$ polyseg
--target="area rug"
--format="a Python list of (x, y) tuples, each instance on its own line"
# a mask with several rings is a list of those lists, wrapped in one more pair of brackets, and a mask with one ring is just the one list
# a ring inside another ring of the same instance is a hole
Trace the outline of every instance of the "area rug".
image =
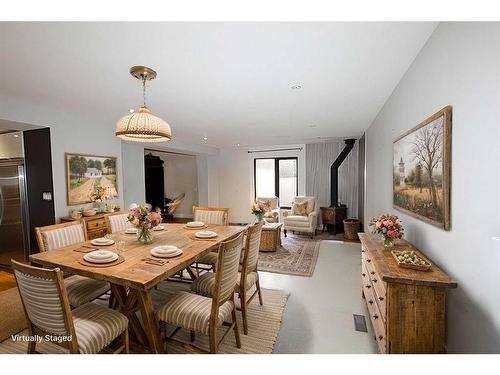
[(0, 292), (0, 341), (2, 341), (14, 334), (26, 328), (27, 324), (25, 318), (23, 308), (18, 291), (17, 287), (15, 287), (2, 292)]
[(275, 252), (259, 252), (258, 270), (263, 271), (290, 275), (311, 277), (313, 275), (319, 252), (319, 246), (321, 241), (318, 239), (312, 239), (300, 236), (289, 235), (288, 237), (282, 237), (282, 243), (280, 248)]
[[(242, 333), (242, 324), (241, 313), (237, 311), (237, 317), (240, 329), (242, 347), (237, 349), (234, 337), (231, 331), (219, 348), (219, 353), (226, 354), (271, 354), (280, 329), (284, 309), (289, 295), (281, 290), (262, 289), (264, 305), (260, 306), (257, 297), (250, 303), (248, 313), (248, 323), (249, 331), (247, 336)], [(182, 290), (189, 290), (189, 284), (174, 282), (160, 283), (159, 289), (153, 292), (153, 302), (156, 307), (168, 300), (173, 293)], [(0, 354), (25, 354), (27, 349), (27, 343), (18, 341), (14, 342), (10, 337), (0, 343)], [(37, 346), (37, 351), (44, 353), (51, 353), (56, 354), (65, 352), (65, 350), (52, 343), (43, 342)], [(208, 336), (201, 334), (196, 334), (194, 345), (208, 351)], [(182, 345), (169, 345), (167, 353), (180, 354), (187, 353)], [(184, 342), (189, 343), (189, 331), (182, 329), (177, 334), (175, 338)], [(221, 336), (227, 327), (224, 327), (218, 331)], [(26, 330), (19, 334), (28, 334)]]

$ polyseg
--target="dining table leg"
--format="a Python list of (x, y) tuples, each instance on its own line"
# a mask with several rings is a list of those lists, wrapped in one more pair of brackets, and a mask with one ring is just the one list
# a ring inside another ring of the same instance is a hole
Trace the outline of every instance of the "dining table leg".
[(119, 309), (122, 313), (128, 317), (129, 321), (129, 330), (131, 337), (136, 339), (140, 345), (148, 345), (148, 338), (143, 328), (139, 319), (136, 314), (139, 307), (137, 305), (137, 291), (131, 288), (127, 293), (127, 289), (123, 286), (114, 284), (111, 284), (111, 288), (116, 300), (118, 304)]
[(160, 333), (157, 320), (155, 315), (154, 310), (151, 294), (151, 290), (137, 290), (138, 296), (138, 300), (145, 331), (148, 338), (150, 348), (153, 353), (156, 354), (163, 352), (162, 347)]

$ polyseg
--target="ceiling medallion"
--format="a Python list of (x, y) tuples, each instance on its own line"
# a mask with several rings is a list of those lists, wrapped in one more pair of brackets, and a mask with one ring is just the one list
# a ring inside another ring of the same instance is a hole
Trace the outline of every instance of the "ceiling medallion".
[(121, 139), (126, 141), (145, 142), (162, 142), (171, 140), (171, 129), (168, 123), (162, 119), (153, 115), (146, 105), (146, 82), (155, 79), (157, 74), (153, 69), (143, 66), (135, 66), (130, 69), (130, 74), (134, 77), (142, 81), (143, 89), (143, 104), (138, 110), (123, 117), (117, 122), (115, 135)]

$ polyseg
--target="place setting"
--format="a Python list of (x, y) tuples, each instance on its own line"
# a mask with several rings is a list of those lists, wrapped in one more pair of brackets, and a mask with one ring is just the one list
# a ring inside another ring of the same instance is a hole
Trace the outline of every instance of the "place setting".
[(202, 230), (195, 233), (194, 236), (191, 236), (189, 237), (195, 240), (208, 241), (216, 241), (218, 236), (218, 234), (216, 232), (208, 230)]
[(193, 230), (198, 230), (208, 228), (208, 225), (201, 221), (190, 221), (192, 222), (187, 222), (183, 227), (184, 229)]
[(123, 256), (112, 251), (108, 250), (99, 249), (88, 253), (78, 260), (79, 263), (83, 265), (95, 267), (108, 267), (116, 265), (121, 263), (125, 260)]
[(76, 252), (89, 253), (100, 249), (101, 246), (110, 246), (116, 243), (115, 242), (114, 240), (110, 238), (105, 236), (106, 237), (92, 239), (89, 246), (89, 244), (84, 244), (80, 247), (73, 250)]

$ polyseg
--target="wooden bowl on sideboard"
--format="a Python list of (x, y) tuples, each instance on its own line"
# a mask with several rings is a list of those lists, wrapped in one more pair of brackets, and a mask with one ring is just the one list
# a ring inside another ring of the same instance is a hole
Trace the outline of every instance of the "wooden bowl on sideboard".
[(94, 209), (90, 209), (82, 211), (82, 215), (85, 217), (93, 216), (97, 214), (97, 211)]

